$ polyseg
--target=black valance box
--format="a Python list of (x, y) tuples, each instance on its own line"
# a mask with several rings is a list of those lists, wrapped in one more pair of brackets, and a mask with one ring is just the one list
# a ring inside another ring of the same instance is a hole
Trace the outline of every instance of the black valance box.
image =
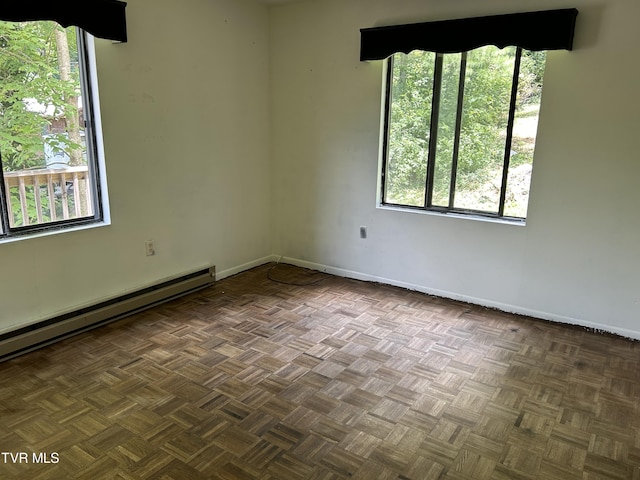
[(459, 19), (361, 29), (361, 60), (380, 60), (398, 52), (408, 53), (414, 50), (430, 51), (440, 53), (457, 53), (471, 50), (486, 45), (494, 45), (501, 48), (511, 45), (534, 51), (543, 50), (572, 49), (577, 9), (551, 10)]
[(127, 41), (126, 19), (125, 12), (126, 2), (114, 0), (4, 0), (0, 6), (0, 20), (9, 21), (26, 21), (53, 20), (65, 27), (73, 25), (79, 27), (97, 37), (123, 42)]

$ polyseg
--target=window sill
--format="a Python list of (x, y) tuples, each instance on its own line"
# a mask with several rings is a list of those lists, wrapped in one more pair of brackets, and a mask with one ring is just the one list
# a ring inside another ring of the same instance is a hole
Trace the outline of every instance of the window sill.
[(378, 204), (377, 208), (381, 210), (386, 210), (413, 214), (443, 217), (467, 220), (516, 226), (517, 227), (522, 227), (526, 226), (526, 219), (520, 219), (502, 218), (486, 216), (479, 214), (437, 211), (414, 208), (405, 208), (387, 205)]
[(47, 229), (31, 232), (26, 232), (18, 234), (13, 234), (9, 236), (4, 236), (0, 237), (0, 245), (10, 243), (51, 236), (81, 231), (103, 227), (110, 225), (112, 223), (107, 220), (102, 220), (80, 225), (69, 226)]

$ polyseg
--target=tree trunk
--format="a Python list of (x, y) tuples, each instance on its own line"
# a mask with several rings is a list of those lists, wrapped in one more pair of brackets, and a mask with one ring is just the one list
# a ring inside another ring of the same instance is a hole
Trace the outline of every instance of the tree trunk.
[[(84, 163), (82, 152), (79, 120), (78, 97), (72, 94), (68, 94), (64, 100), (66, 104), (64, 114), (66, 122), (66, 129), (68, 136), (70, 142), (78, 147), (73, 146), (68, 149), (68, 153), (70, 158), (70, 165), (75, 166), (79, 166)], [(67, 82), (71, 80), (71, 66), (70, 55), (66, 31), (61, 28), (55, 28), (55, 37), (60, 77), (61, 82)], [(86, 192), (86, 184), (89, 178), (85, 178), (80, 180), (77, 185), (79, 191), (73, 191), (73, 199), (74, 203), (79, 204), (81, 217), (90, 214)], [(65, 184), (62, 186), (63, 196), (63, 201), (69, 201), (67, 194), (67, 188)]]
[[(71, 63), (66, 31), (61, 28), (55, 28), (55, 36), (60, 77), (61, 81), (66, 82), (71, 81)], [(65, 99), (66, 106), (64, 114), (66, 122), (66, 127), (69, 139), (74, 145), (81, 145), (81, 140), (79, 124), (78, 105), (77, 107), (78, 97), (74, 95), (67, 95)], [(70, 159), (70, 164), (74, 166), (82, 165), (83, 161), (81, 148), (71, 148), (68, 152)]]

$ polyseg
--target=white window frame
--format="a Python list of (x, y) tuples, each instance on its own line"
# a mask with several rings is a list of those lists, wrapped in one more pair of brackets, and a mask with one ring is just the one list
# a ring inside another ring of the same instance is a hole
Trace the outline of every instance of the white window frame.
[[(430, 145), (425, 182), (425, 199), (423, 207), (387, 201), (386, 182), (386, 177), (389, 158), (389, 136), (391, 121), (391, 109), (393, 82), (393, 55), (385, 61), (383, 72), (384, 85), (382, 101), (380, 150), (380, 156), (378, 176), (378, 206), (398, 210), (402, 210), (440, 214), (451, 214), (455, 216), (477, 218), (491, 219), (509, 223), (525, 224), (527, 217), (514, 217), (504, 214), (505, 198), (509, 165), (509, 153), (511, 145), (513, 126), (516, 107), (515, 103), (518, 87), (518, 77), (520, 69), (520, 60), (523, 48), (517, 47), (516, 52), (516, 58), (513, 72), (509, 106), (509, 119), (506, 128), (505, 155), (504, 155), (499, 203), (497, 212), (489, 212), (480, 210), (457, 208), (453, 206), (453, 200), (455, 193), (455, 171), (452, 175), (453, 181), (450, 192), (450, 201), (449, 206), (439, 206), (432, 204), (431, 200), (433, 193), (433, 171), (436, 158)], [(432, 138), (437, 138), (435, 133), (438, 129), (438, 108), (436, 103), (435, 111), (431, 112), (433, 121), (435, 115), (435, 123), (431, 124)], [(434, 91), (439, 90), (435, 85), (440, 80), (436, 74), (433, 85)], [(442, 61), (442, 54), (436, 54), (436, 64)], [(455, 158), (453, 168), (456, 169)], [(462, 52), (463, 57), (467, 52)]]
[(85, 133), (87, 140), (87, 161), (92, 184), (93, 198), (93, 215), (77, 218), (10, 228), (8, 216), (7, 198), (4, 180), (0, 181), (0, 243), (5, 243), (27, 238), (38, 237), (65, 232), (81, 230), (110, 224), (111, 220), (109, 207), (104, 150), (95, 49), (94, 36), (75, 26), (78, 40), (78, 57), (81, 64), (80, 71), (80, 83), (84, 105)]

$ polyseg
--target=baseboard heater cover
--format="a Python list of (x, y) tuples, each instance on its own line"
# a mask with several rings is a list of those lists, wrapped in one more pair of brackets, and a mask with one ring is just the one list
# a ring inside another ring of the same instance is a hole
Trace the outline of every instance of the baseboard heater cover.
[(90, 306), (8, 332), (0, 335), (0, 362), (9, 359), (63, 339), (106, 324), (206, 287), (215, 282), (215, 266), (191, 273), (121, 296)]

